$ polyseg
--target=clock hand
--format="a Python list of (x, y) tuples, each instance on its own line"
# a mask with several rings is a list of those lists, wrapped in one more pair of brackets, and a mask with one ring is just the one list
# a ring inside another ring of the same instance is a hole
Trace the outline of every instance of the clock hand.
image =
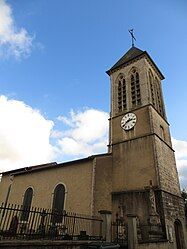
[(132, 119), (132, 118), (128, 120), (127, 120), (125, 124), (126, 124), (134, 119)]

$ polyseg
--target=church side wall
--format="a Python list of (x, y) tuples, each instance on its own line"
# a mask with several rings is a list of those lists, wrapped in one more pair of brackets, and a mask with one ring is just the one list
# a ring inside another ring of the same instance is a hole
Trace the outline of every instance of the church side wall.
[[(65, 209), (68, 211), (87, 214), (91, 214), (92, 182), (93, 160), (84, 162), (71, 164), (72, 165), (62, 166), (58, 168), (42, 170), (38, 171), (34, 171), (14, 176), (14, 177), (8, 203), (18, 204), (22, 204), (23, 200), (24, 194), (27, 188), (32, 187), (34, 192), (32, 203), (32, 206), (46, 208), (52, 208), (53, 197), (53, 193), (56, 186), (60, 183), (64, 184), (66, 189), (65, 200)], [(1, 187), (1, 201), (5, 200), (9, 183), (9, 177), (5, 176), (2, 180)]]
[(3, 176), (0, 183), (0, 203), (4, 202), (6, 201), (6, 197), (8, 192), (8, 189), (11, 183), (10, 176), (8, 175), (3, 175)]
[(103, 210), (113, 211), (112, 210), (111, 196), (112, 188), (112, 156), (109, 156), (105, 157), (96, 157), (95, 179), (94, 198), (94, 214), (97, 215), (98, 215), (98, 211)]

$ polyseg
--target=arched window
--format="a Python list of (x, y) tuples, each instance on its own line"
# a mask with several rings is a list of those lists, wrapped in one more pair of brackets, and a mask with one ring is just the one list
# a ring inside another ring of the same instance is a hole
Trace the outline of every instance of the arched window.
[(157, 100), (157, 104), (158, 108), (157, 106), (158, 111), (162, 116), (163, 114), (163, 108), (162, 101), (161, 92), (160, 83), (156, 77), (155, 80), (155, 84), (156, 90)]
[(151, 97), (151, 101), (154, 107), (156, 108), (156, 107), (155, 92), (153, 82), (153, 76), (151, 72), (149, 70), (149, 81), (150, 85)]
[(30, 210), (33, 196), (33, 190), (30, 186), (25, 192), (22, 206), (21, 220), (23, 221), (27, 221), (29, 217)]
[(140, 89), (139, 76), (138, 71), (137, 73), (135, 69), (132, 70), (131, 79), (131, 95), (132, 105), (133, 107), (139, 105), (141, 105), (141, 96)]
[(165, 138), (165, 134), (163, 126), (160, 125), (160, 134), (162, 139), (164, 140)]
[(126, 109), (127, 108), (126, 93), (126, 84), (124, 75), (121, 74), (118, 79), (118, 111), (120, 112)]
[(52, 213), (53, 213), (52, 218), (52, 223), (61, 223), (62, 221), (62, 216), (64, 208), (65, 191), (65, 188), (63, 184), (58, 184), (55, 189), (54, 192), (53, 200)]
[(175, 220), (174, 224), (175, 236), (176, 241), (177, 249), (183, 249), (185, 248), (184, 241), (184, 237), (182, 225), (180, 221), (179, 220)]

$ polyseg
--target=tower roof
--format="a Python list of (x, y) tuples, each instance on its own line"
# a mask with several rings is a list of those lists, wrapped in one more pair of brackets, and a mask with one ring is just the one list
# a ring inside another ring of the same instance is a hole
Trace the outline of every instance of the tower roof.
[(113, 70), (117, 69), (127, 63), (141, 56), (142, 55), (146, 55), (150, 60), (156, 68), (158, 71), (162, 79), (164, 79), (164, 76), (163, 75), (158, 68), (154, 62), (146, 51), (142, 51), (142, 50), (138, 48), (133, 46), (133, 47), (130, 48), (117, 62), (118, 63), (116, 63), (107, 71), (106, 72), (109, 76)]

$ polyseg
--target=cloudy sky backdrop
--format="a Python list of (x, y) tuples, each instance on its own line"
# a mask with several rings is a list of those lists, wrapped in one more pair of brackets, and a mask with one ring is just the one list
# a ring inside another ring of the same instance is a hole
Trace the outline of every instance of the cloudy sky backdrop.
[(0, 0), (0, 153), (0, 172), (27, 166), (55, 161), (60, 162), (88, 156), (94, 154), (106, 152), (108, 140), (109, 94), (109, 78), (105, 73), (130, 47), (130, 40), (128, 29), (134, 27), (137, 40), (136, 46), (143, 50), (147, 50), (167, 78), (163, 84), (168, 119), (171, 124), (172, 137), (182, 187), (187, 187), (187, 131), (186, 127), (187, 119), (186, 111), (187, 105), (187, 77), (186, 73), (187, 41), (187, 2), (182, 0), (160, 1), (152, 2), (148, 1), (98, 0), (93, 1), (83, 0), (74, 1), (54, 0), (33, 0), (29, 1), (19, 0)]

